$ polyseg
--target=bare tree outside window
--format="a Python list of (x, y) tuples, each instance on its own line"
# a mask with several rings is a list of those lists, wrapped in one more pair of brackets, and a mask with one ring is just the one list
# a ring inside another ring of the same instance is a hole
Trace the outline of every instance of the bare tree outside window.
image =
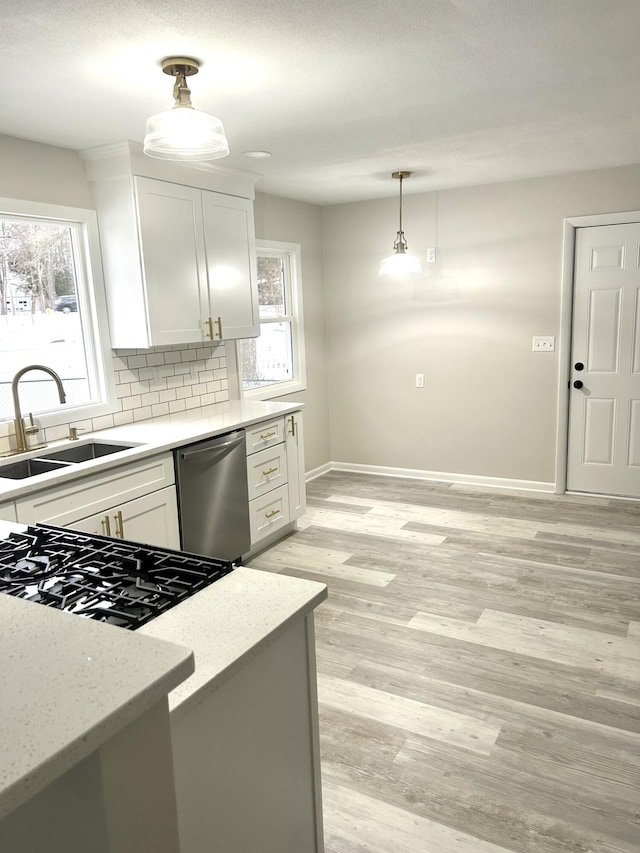
[(265, 400), (305, 388), (305, 377), (300, 248), (299, 244), (259, 240), (257, 248), (257, 267), (260, 337), (237, 341), (236, 349), (243, 396)]
[[(0, 419), (10, 418), (13, 412), (10, 390), (11, 379), (18, 370), (30, 364), (42, 363), (56, 370), (62, 378), (68, 402), (80, 404), (90, 401), (90, 392), (82, 322), (76, 285), (76, 268), (71, 225), (53, 222), (36, 222), (19, 218), (1, 218), (0, 223)], [(33, 372), (21, 382), (20, 393), (24, 410), (38, 412), (57, 406), (57, 396), (52, 380), (46, 374)]]

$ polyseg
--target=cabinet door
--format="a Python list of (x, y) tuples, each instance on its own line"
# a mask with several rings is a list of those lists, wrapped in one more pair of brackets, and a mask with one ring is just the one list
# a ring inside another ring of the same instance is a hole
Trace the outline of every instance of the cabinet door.
[(12, 502), (6, 502), (4, 503), (0, 503), (0, 520), (4, 521), (15, 522), (17, 521), (17, 516), (14, 503)]
[(176, 494), (175, 487), (171, 486), (112, 508), (107, 511), (87, 517), (70, 525), (73, 529), (88, 533), (112, 536), (159, 547), (180, 549)]
[(203, 190), (202, 197), (206, 258), (211, 316), (214, 322), (214, 337), (226, 340), (259, 336), (259, 321), (253, 212), (253, 205), (250, 200)]
[[(208, 309), (204, 244), (202, 234), (201, 192), (194, 188), (136, 176), (135, 185), (141, 258), (145, 281), (150, 345), (155, 346), (204, 341), (204, 322), (209, 317)], [(126, 304), (121, 309), (126, 312)]]
[(302, 515), (306, 508), (306, 493), (302, 413), (295, 412), (285, 417), (285, 438), (288, 478), (290, 518), (292, 520)]

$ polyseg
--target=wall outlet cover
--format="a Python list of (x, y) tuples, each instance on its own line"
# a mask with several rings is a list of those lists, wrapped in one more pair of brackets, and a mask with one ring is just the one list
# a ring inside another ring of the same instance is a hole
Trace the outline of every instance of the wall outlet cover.
[(534, 336), (533, 339), (532, 350), (535, 352), (555, 352), (555, 336)]

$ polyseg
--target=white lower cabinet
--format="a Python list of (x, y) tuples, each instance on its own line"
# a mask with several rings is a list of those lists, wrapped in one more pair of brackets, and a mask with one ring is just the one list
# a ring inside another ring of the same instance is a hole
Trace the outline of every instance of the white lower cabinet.
[(289, 504), (291, 519), (295, 519), (304, 514), (306, 507), (306, 496), (305, 473), (304, 451), (302, 413), (298, 411), (293, 413), (285, 418), (285, 435), (286, 457), (288, 474)]
[(175, 488), (171, 486), (111, 508), (107, 511), (90, 516), (68, 526), (74, 529), (88, 533), (111, 536), (161, 547), (179, 548), (178, 517)]
[(288, 525), (304, 513), (306, 503), (305, 494), (302, 419), (301, 412), (297, 411), (290, 415), (263, 422), (246, 431), (247, 461), (251, 539), (252, 548)]
[(16, 500), (17, 517), (20, 522), (30, 524), (39, 522), (68, 527), (82, 531), (114, 536), (160, 547), (180, 548), (180, 544), (173, 458), (171, 454), (162, 454), (139, 462), (112, 468), (107, 471), (84, 477), (62, 486), (54, 487)]
[(8, 502), (0, 503), (0, 520), (4, 521), (15, 522), (17, 521), (17, 517), (15, 507), (13, 500)]

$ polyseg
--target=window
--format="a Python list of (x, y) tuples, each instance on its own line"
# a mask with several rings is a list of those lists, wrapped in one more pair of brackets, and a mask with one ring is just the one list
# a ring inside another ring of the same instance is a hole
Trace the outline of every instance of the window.
[(259, 241), (257, 245), (257, 269), (260, 324), (260, 337), (238, 341), (238, 366), (244, 398), (266, 399), (291, 393), (306, 388), (300, 265), (300, 245), (269, 241)]
[(110, 398), (113, 387), (113, 375), (109, 351), (95, 212), (91, 211), (3, 199), (0, 203), (0, 420), (12, 420), (14, 415), (10, 383), (16, 373), (28, 365), (41, 364), (54, 370), (61, 377), (67, 401), (61, 406), (53, 379), (43, 371), (29, 371), (20, 382), (19, 393), (22, 412), (35, 412), (45, 426), (96, 416), (111, 411)]

